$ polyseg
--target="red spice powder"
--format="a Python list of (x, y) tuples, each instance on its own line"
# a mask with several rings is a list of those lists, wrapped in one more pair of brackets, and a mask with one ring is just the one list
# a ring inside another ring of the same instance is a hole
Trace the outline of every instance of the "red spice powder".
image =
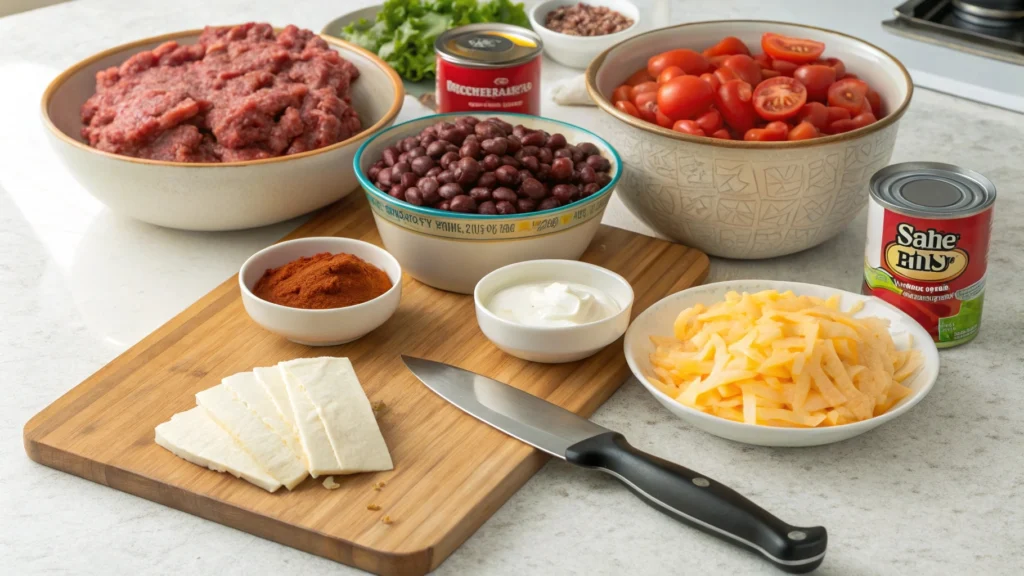
[(386, 273), (379, 268), (351, 254), (341, 253), (335, 255), (325, 252), (309, 257), (303, 257), (275, 269), (268, 269), (255, 285), (253, 292), (257, 297), (279, 305), (308, 309), (325, 309), (347, 307), (371, 300), (385, 293), (393, 286)]

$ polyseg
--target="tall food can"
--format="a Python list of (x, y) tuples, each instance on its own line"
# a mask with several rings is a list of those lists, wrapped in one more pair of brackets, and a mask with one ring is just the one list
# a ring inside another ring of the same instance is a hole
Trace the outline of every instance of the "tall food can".
[(923, 162), (911, 162), (888, 166), (875, 174), (870, 181), (870, 196), (863, 293), (876, 296), (898, 307), (919, 322), (931, 335), (938, 347), (952, 347), (973, 339), (980, 330), (993, 206), (997, 191), (991, 181), (977, 172), (947, 164)]
[(539, 115), (541, 98), (540, 92), (542, 40), (532, 31), (518, 26), (496, 23), (479, 23), (452, 29), (440, 35), (435, 41), (437, 94), (438, 112), (511, 112)]

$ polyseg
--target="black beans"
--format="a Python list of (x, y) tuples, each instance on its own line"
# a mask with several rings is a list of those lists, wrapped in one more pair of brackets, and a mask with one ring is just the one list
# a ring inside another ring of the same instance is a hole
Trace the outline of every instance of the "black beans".
[(433, 158), (437, 159), (441, 157), (446, 151), (447, 143), (443, 141), (438, 140), (429, 144), (426, 149), (427, 154)]
[(413, 159), (410, 164), (412, 171), (419, 176), (425, 176), (429, 171), (431, 169), (435, 167), (435, 163), (431, 157), (422, 155)]
[(540, 181), (533, 178), (527, 178), (521, 185), (519, 191), (522, 196), (528, 197), (534, 200), (542, 200), (547, 194), (547, 190), (545, 187)]
[(519, 125), (514, 126), (497, 118), (482, 120), (467, 116), (448, 122), (438, 122), (385, 148), (380, 157), (367, 171), (370, 180), (393, 197), (417, 206), (426, 206), (442, 210), (491, 215), (506, 215), (558, 208), (594, 194), (611, 183), (611, 162), (600, 154), (600, 149), (592, 143), (569, 144), (563, 134), (553, 134)]
[(508, 138), (488, 138), (490, 139), (483, 140), (480, 145), (483, 150), (489, 154), (504, 155), (508, 147)]
[(400, 183), (404, 188), (408, 188), (414, 186), (417, 182), (419, 177), (413, 172), (407, 172), (403, 173), (400, 179)]
[(547, 138), (544, 132), (539, 130), (537, 131), (530, 132), (521, 137), (521, 142), (523, 146), (542, 146), (547, 142)]
[(476, 211), (478, 206), (475, 200), (471, 197), (467, 195), (459, 195), (451, 199), (450, 204), (450, 210), (456, 212), (469, 212)]
[(552, 197), (548, 197), (543, 200), (538, 204), (537, 209), (539, 211), (547, 210), (555, 208), (562, 206), (560, 202), (557, 198)]
[(449, 200), (463, 193), (461, 186), (455, 183), (447, 183), (439, 186), (438, 192), (441, 198)]
[(550, 136), (545, 146), (551, 150), (556, 150), (565, 146), (566, 146), (567, 142), (566, 138), (561, 133), (557, 133)]
[(570, 158), (560, 157), (554, 159), (551, 165), (551, 172), (550, 176), (555, 180), (562, 181), (567, 180), (571, 177), (573, 169), (573, 164)]
[(469, 195), (475, 200), (479, 203), (486, 201), (491, 200), (492, 196), (491, 190), (485, 187), (478, 187), (480, 186), (472, 188), (469, 192)]
[(413, 187), (405, 190), (405, 201), (413, 205), (420, 206), (424, 204), (423, 199), (420, 191), (417, 187)]
[(489, 189), (493, 189), (497, 187), (498, 182), (494, 172), (492, 171), (487, 171), (482, 174), (477, 182), (477, 186), (485, 187)]
[(509, 201), (500, 201), (495, 204), (496, 210), (498, 214), (505, 215), (513, 214), (517, 213), (517, 209), (513, 203)]

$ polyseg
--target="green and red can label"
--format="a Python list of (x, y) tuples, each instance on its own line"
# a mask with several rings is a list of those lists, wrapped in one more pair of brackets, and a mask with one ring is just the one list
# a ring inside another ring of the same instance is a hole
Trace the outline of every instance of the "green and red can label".
[(955, 346), (973, 338), (979, 332), (984, 294), (992, 210), (988, 209), (966, 217), (930, 218), (909, 216), (884, 207), (872, 198), (869, 209), (864, 291), (896, 306), (920, 323), (931, 335), (939, 347)]

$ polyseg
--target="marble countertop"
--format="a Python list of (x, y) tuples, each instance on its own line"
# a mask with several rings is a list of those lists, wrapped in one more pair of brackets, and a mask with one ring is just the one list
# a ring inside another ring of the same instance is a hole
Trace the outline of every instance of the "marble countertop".
[[(153, 0), (80, 0), (0, 19), (0, 297), (0, 461), (0, 557), (10, 574), (208, 573), (357, 574), (356, 570), (35, 464), (24, 455), (20, 431), (31, 416), (235, 272), (246, 257), (293, 229), (298, 221), (243, 232), (204, 234), (161, 229), (115, 216), (81, 189), (47, 146), (36, 112), (43, 87), (64, 67), (97, 51), (132, 39), (214, 23), (263, 20), (317, 29), (340, 13), (369, 1), (178, 0), (171, 5)], [(936, 387), (921, 404), (891, 424), (841, 444), (811, 449), (767, 449), (731, 443), (689, 428), (663, 409), (634, 381), (629, 382), (594, 415), (595, 422), (624, 433), (633, 444), (719, 479), (794, 524), (827, 526), (830, 533), (829, 554), (818, 573), (839, 575), (968, 574), (1018, 574), (1024, 545), (1024, 300), (1020, 297), (1024, 274), (1024, 116), (919, 89), (901, 125), (893, 161), (928, 160), (957, 163), (984, 173), (999, 187), (983, 328), (974, 343), (942, 352), (942, 371)], [(775, 574), (767, 563), (675, 522), (644, 505), (612, 479), (552, 461), (440, 567), (439, 574)], [(858, 290), (866, 221), (863, 212), (846, 230), (822, 246), (789, 257), (759, 262), (713, 260), (709, 281), (743, 278), (793, 279)], [(690, 0), (673, 8), (675, 21), (741, 17), (794, 19), (792, 2)], [(607, 211), (606, 223), (649, 233), (616, 199)], [(560, 108), (545, 99), (544, 114), (583, 124), (595, 109)], [(547, 61), (545, 84), (571, 73)]]

